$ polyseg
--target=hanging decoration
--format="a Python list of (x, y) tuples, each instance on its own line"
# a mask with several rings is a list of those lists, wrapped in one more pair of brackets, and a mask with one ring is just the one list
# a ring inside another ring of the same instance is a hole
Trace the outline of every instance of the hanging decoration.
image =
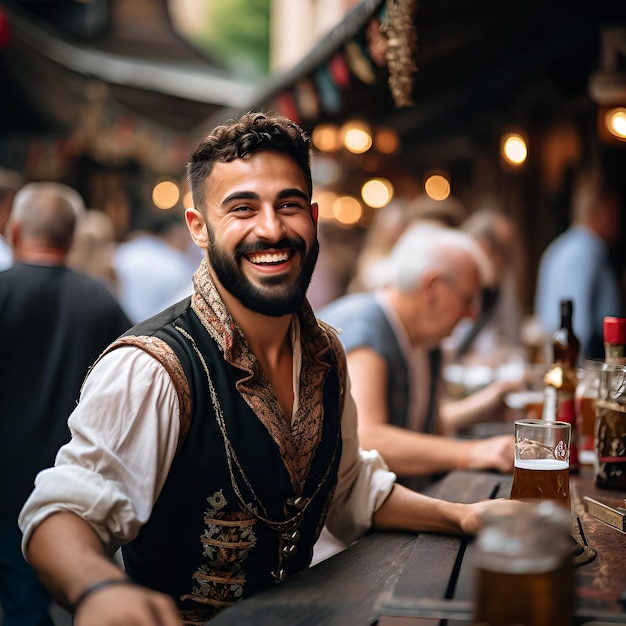
[(328, 70), (332, 79), (339, 88), (344, 89), (349, 87), (350, 81), (350, 72), (344, 56), (339, 52), (331, 57), (328, 66)]
[(322, 66), (315, 71), (316, 80), (316, 84), (319, 95), (321, 106), (325, 112), (333, 115), (339, 113), (341, 106), (341, 99), (338, 86), (333, 80), (328, 67)]
[(367, 84), (375, 84), (376, 78), (372, 64), (371, 59), (366, 48), (361, 45), (357, 40), (347, 41), (345, 47), (346, 59), (351, 71), (358, 79)]
[(415, 54), (417, 47), (417, 36), (415, 28), (415, 14), (417, 7), (417, 0), (387, 0), (386, 19), (382, 27), (383, 31), (387, 38), (386, 59), (389, 72), (388, 82), (396, 108), (413, 106), (412, 90), (413, 84), (413, 75), (417, 70), (415, 59)]
[(341, 114), (345, 95), (355, 80), (367, 85), (373, 85), (382, 79), (380, 69), (387, 70), (387, 82), (396, 107), (412, 106), (413, 75), (416, 70), (415, 56), (417, 38), (415, 23), (417, 0), (386, 0), (379, 9), (360, 29), (349, 38), (342, 41), (339, 47), (329, 51), (328, 57), (315, 68), (301, 75), (292, 83), (273, 95), (261, 105), (277, 110), (295, 121), (315, 121), (321, 115), (333, 117)]

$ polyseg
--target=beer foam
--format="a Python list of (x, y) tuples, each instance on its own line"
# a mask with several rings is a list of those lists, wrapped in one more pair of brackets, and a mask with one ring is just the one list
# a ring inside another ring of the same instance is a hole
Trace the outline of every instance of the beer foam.
[(555, 459), (515, 459), (514, 463), (515, 467), (522, 469), (538, 471), (558, 471), (569, 468), (569, 462)]

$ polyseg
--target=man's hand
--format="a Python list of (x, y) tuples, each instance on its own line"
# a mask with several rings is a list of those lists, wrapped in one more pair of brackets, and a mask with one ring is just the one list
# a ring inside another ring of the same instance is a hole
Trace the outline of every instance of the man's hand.
[(98, 590), (91, 594), (82, 601), (76, 611), (74, 619), (74, 626), (182, 626), (175, 603), (169, 596), (134, 584), (108, 586)]
[(510, 514), (530, 506), (528, 502), (517, 501), (501, 498), (495, 499), (483, 500), (478, 502), (464, 505), (465, 510), (459, 521), (461, 531), (465, 534), (474, 535), (485, 525), (484, 520), (484, 515), (493, 513), (497, 514), (498, 512)]
[(504, 473), (512, 472), (514, 467), (514, 435), (499, 435), (493, 437), (472, 441), (467, 453), (467, 460), (465, 466), (469, 469), (483, 470), (494, 469)]

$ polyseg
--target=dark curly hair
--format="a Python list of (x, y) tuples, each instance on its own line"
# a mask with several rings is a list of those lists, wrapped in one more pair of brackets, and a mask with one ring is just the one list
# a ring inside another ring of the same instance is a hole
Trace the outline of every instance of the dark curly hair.
[(187, 175), (195, 207), (199, 209), (204, 208), (204, 183), (209, 176), (216, 162), (226, 163), (238, 158), (242, 158), (263, 151), (279, 152), (293, 159), (306, 177), (310, 198), (312, 194), (311, 157), (310, 137), (295, 122), (279, 114), (270, 113), (248, 112), (236, 120), (232, 120), (214, 128), (206, 134), (193, 154), (191, 160), (187, 165)]

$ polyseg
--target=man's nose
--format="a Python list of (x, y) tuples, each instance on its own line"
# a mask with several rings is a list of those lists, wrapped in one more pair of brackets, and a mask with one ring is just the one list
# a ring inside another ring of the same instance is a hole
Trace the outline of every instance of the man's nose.
[(256, 219), (255, 228), (255, 234), (259, 237), (271, 241), (277, 241), (285, 236), (287, 230), (279, 214), (270, 206), (266, 207), (264, 206), (259, 212)]

